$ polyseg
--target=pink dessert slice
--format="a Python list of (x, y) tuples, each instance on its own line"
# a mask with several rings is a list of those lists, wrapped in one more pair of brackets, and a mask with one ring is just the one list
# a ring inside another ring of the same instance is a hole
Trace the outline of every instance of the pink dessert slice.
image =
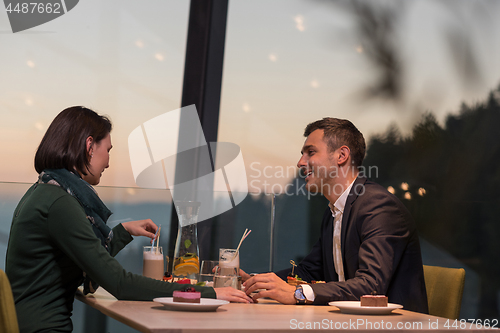
[(173, 300), (174, 302), (195, 303), (200, 303), (201, 293), (202, 292), (182, 291), (177, 290), (173, 292)]

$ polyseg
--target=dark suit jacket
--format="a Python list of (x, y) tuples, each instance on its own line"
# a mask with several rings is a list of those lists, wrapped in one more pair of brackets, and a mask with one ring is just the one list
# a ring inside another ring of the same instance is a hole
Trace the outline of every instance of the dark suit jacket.
[[(326, 304), (331, 301), (346, 300), (359, 300), (362, 295), (370, 294), (374, 291), (387, 296), (390, 303), (402, 304), (406, 310), (428, 313), (428, 308), (420, 247), (415, 225), (407, 209), (397, 198), (381, 186), (358, 176), (351, 190), (344, 209), (342, 221), (341, 246), (345, 278), (345, 282), (339, 282), (334, 266), (333, 257), (333, 218), (329, 207), (325, 211), (322, 222), (320, 238), (311, 251), (295, 269), (295, 273), (304, 280), (309, 282), (313, 280), (328, 282), (324, 284), (313, 284), (312, 288), (315, 294), (315, 304)], [(290, 268), (276, 273), (280, 277), (285, 280)]]

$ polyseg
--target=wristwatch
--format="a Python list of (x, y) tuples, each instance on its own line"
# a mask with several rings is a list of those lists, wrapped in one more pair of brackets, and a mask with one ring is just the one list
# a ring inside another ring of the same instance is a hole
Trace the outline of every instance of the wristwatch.
[(309, 304), (313, 304), (313, 301), (307, 299), (303, 291), (303, 289), (301, 285), (297, 285), (295, 290), (294, 295), (296, 302), (296, 304), (300, 305)]

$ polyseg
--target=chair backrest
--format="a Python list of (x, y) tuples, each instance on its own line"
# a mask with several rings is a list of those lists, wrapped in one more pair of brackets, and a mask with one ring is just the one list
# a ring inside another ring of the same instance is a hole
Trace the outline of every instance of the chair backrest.
[(428, 299), (429, 313), (431, 315), (453, 319), (459, 319), (462, 298), (465, 278), (465, 270), (462, 268), (458, 269), (424, 265), (424, 276)]
[(11, 286), (7, 277), (7, 276), (3, 270), (0, 270), (0, 332), (11, 333), (18, 333), (19, 330), (16, 312)]

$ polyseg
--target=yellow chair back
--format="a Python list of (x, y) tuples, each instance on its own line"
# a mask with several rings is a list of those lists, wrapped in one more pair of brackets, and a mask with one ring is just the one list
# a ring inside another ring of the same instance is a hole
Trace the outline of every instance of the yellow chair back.
[(19, 329), (14, 301), (10, 283), (4, 271), (0, 269), (0, 332), (11, 333), (18, 333)]
[(424, 265), (424, 276), (427, 293), (429, 310), (429, 314), (436, 316), (452, 319), (459, 319), (462, 298), (465, 278), (465, 270), (462, 268), (458, 269)]

